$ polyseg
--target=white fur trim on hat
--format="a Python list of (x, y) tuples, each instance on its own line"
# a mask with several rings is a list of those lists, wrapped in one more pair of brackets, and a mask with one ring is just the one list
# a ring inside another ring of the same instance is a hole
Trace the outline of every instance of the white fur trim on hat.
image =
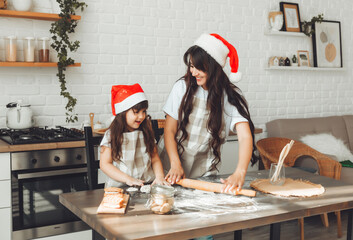
[(114, 104), (115, 109), (115, 113), (116, 115), (120, 113), (129, 109), (135, 105), (143, 101), (147, 100), (146, 95), (143, 93), (145, 92), (138, 92), (124, 99), (122, 102)]
[(224, 45), (222, 41), (208, 34), (203, 34), (195, 41), (194, 45), (196, 45), (202, 48), (203, 49), (217, 61), (222, 67), (222, 68), (225, 66), (227, 57), (229, 52), (229, 49)]
[(242, 77), (242, 73), (238, 71), (239, 72), (234, 73), (230, 73), (229, 78), (229, 79), (232, 83), (236, 83), (240, 81)]

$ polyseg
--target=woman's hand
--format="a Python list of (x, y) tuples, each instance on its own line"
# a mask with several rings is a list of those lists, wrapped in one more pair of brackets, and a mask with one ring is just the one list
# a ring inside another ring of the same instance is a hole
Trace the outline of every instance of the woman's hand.
[(241, 189), (244, 183), (245, 179), (246, 171), (244, 170), (236, 170), (235, 172), (226, 179), (225, 180), (221, 178), (221, 183), (225, 184), (224, 185), (222, 189), (222, 192), (227, 192), (225, 193), (232, 192), (233, 192)]
[(139, 179), (136, 179), (132, 177), (129, 177), (126, 181), (125, 183), (130, 186), (142, 186), (144, 185), (144, 181)]
[(165, 178), (169, 183), (174, 184), (180, 180), (181, 179), (185, 177), (185, 174), (183, 169), (181, 165), (177, 165), (179, 166), (172, 166)]
[(161, 185), (166, 185), (170, 186), (171, 184), (168, 182), (162, 177), (156, 177), (152, 184), (152, 185), (156, 184)]

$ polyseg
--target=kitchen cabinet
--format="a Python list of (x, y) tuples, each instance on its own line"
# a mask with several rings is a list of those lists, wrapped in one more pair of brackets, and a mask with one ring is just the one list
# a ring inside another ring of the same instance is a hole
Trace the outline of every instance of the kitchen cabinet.
[[(56, 21), (60, 19), (60, 15), (56, 14), (45, 13), (33, 12), (17, 11), (9, 10), (1, 10), (0, 13), (0, 17), (22, 18), (29, 19), (39, 20), (52, 21)], [(0, 67), (57, 67), (57, 63), (55, 62), (0, 62)], [(80, 20), (82, 16), (75, 15), (71, 15), (71, 19), (76, 20)], [(67, 67), (80, 67), (82, 63), (76, 63), (74, 64)]]
[(10, 240), (11, 238), (12, 227), (11, 208), (11, 189), (10, 170), (11, 172), (10, 165), (10, 153), (0, 153), (0, 193), (2, 197), (0, 199), (0, 225), (1, 239)]

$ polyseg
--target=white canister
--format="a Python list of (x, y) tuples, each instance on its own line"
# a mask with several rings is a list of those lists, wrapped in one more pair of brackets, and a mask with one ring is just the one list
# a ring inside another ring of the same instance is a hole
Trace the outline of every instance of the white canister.
[(16, 11), (30, 11), (32, 7), (32, 0), (13, 0), (13, 6)]
[(15, 36), (9, 36), (5, 38), (5, 55), (6, 61), (11, 62), (16, 62), (17, 58), (17, 37)]
[(23, 42), (24, 60), (26, 62), (34, 62), (35, 46), (34, 38), (32, 37), (27, 37), (25, 38), (24, 38)]

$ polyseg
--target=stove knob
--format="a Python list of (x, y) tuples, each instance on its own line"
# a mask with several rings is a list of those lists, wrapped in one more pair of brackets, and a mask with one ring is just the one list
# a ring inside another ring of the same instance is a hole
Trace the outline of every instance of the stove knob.
[(32, 164), (36, 164), (37, 163), (37, 159), (33, 158), (34, 159), (31, 159)]
[(55, 155), (54, 160), (55, 162), (59, 162), (60, 161), (60, 157), (56, 156)]
[(78, 154), (76, 157), (77, 160), (82, 160), (82, 155)]

